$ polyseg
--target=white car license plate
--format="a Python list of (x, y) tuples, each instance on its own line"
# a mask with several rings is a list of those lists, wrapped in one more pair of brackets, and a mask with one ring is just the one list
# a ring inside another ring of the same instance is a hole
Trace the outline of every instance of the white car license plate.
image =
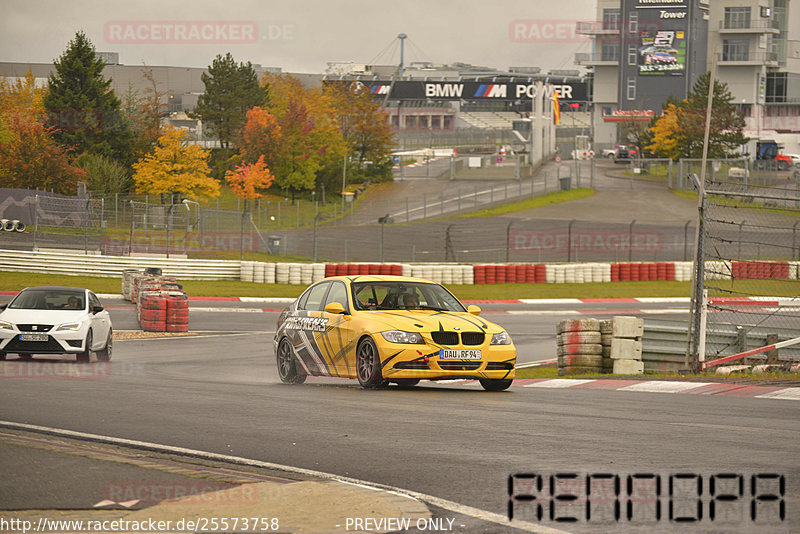
[(19, 341), (25, 341), (44, 342), (48, 341), (50, 335), (46, 334), (20, 334)]
[(439, 356), (440, 359), (448, 360), (452, 359), (465, 360), (480, 360), (482, 357), (481, 350), (477, 349), (440, 349)]

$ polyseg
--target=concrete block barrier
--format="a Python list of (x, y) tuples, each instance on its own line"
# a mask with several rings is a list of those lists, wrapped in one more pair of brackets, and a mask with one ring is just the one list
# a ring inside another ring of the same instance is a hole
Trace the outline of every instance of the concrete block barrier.
[(613, 363), (613, 374), (621, 374), (636, 375), (643, 374), (644, 369), (644, 365), (642, 361), (626, 359), (616, 359)]
[(614, 360), (642, 360), (642, 342), (637, 340), (617, 338), (615, 336), (612, 340), (610, 355), (610, 358)]

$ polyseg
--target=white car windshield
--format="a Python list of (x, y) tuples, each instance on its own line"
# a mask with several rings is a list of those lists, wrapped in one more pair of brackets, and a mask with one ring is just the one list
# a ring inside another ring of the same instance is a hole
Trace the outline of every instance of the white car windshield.
[(462, 304), (450, 293), (443, 287), (437, 284), (401, 281), (395, 282), (357, 282), (352, 284), (354, 301), (356, 310), (426, 310), (464, 312), (466, 311)]
[(59, 289), (32, 289), (22, 291), (8, 306), (9, 309), (52, 310), (67, 310), (80, 311), (85, 309), (85, 293), (77, 290)]

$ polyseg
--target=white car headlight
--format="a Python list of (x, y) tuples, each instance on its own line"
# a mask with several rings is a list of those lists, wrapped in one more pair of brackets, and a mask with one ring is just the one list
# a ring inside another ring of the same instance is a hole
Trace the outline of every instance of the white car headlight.
[(76, 331), (80, 330), (83, 324), (82, 322), (75, 322), (73, 323), (68, 323), (60, 325), (56, 330), (59, 331)]
[(14, 328), (13, 324), (5, 321), (0, 321), (0, 329), (14, 330)]
[(490, 345), (507, 345), (511, 343), (511, 339), (508, 333), (504, 331), (505, 332), (498, 333), (493, 335), (491, 341)]
[(386, 331), (381, 333), (386, 340), (392, 343), (417, 344), (423, 344), (424, 342), (421, 334), (417, 333), (401, 331)]

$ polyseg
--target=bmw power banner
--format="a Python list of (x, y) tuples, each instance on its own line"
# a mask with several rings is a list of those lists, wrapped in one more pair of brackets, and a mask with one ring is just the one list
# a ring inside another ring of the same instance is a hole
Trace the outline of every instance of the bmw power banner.
[[(372, 81), (344, 82), (361, 84), (374, 96), (384, 96), (388, 94), (391, 100), (498, 100), (511, 101), (532, 99), (536, 92), (536, 83), (518, 82), (454, 81), (396, 81), (393, 86), (390, 81)], [(587, 83), (578, 81), (551, 81), (553, 90), (558, 91), (559, 101), (587, 101), (589, 97)], [(329, 80), (324, 83), (343, 83)]]

